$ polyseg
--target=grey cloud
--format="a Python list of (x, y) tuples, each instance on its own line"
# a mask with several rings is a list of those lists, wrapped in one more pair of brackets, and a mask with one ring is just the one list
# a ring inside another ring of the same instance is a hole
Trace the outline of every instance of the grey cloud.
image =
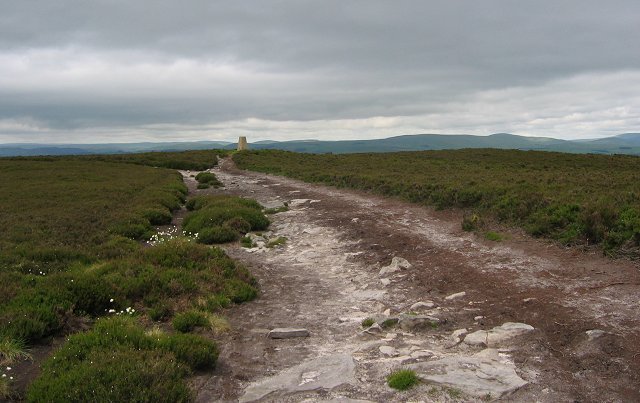
[[(2, 1), (0, 23), (0, 89), (0, 120), (31, 119), (53, 130), (76, 130), (97, 127), (147, 127), (154, 124), (215, 125), (255, 118), (274, 122), (310, 122), (404, 116), (437, 116), (457, 113), (463, 117), (480, 93), (512, 88), (525, 88), (519, 96), (536, 98), (537, 89), (551, 90), (548, 83), (587, 74), (607, 76), (620, 71), (640, 71), (640, 52), (636, 40), (640, 35), (640, 3), (633, 1), (604, 2), (591, 0), (520, 2), (509, 0), (469, 1), (412, 1), (390, 2), (362, 1), (188, 1), (24, 1)], [(609, 100), (607, 106), (570, 99), (590, 110), (609, 110), (612, 104), (605, 89), (599, 88), (595, 95)], [(494, 109), (496, 126), (530, 127), (511, 124), (509, 114)], [(638, 112), (634, 97), (628, 100), (631, 115)], [(439, 132), (456, 129), (447, 118)], [(494, 105), (510, 110), (504, 98)], [(524, 111), (536, 105), (518, 102)], [(552, 127), (529, 128), (535, 133)], [(398, 130), (414, 127), (397, 126)]]

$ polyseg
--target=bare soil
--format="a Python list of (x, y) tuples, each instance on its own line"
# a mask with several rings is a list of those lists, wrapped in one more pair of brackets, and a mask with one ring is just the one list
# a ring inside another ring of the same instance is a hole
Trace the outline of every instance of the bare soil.
[[(640, 401), (640, 342), (639, 314), (640, 268), (637, 262), (607, 259), (599, 252), (568, 249), (527, 237), (516, 230), (508, 231), (508, 239), (497, 243), (460, 229), (461, 211), (441, 211), (359, 192), (309, 184), (290, 179), (239, 170), (227, 159), (214, 171), (226, 188), (201, 190), (197, 193), (222, 193), (252, 197), (269, 207), (289, 202), (290, 210), (272, 216), (272, 235), (287, 237), (286, 245), (264, 251), (252, 251), (237, 245), (225, 247), (230, 255), (249, 266), (261, 285), (261, 294), (258, 300), (232, 308), (227, 314), (233, 329), (221, 341), (222, 354), (216, 372), (197, 376), (192, 380), (199, 401), (238, 401), (250, 387), (303, 362), (333, 353), (350, 353), (356, 364), (354, 380), (336, 388), (296, 392), (277, 391), (263, 397), (262, 401), (310, 401), (362, 399), (373, 401), (472, 401), (481, 399), (442, 387), (424, 384), (405, 392), (396, 392), (384, 384), (387, 373), (406, 365), (408, 353), (422, 352), (414, 361), (473, 352), (475, 347), (452, 343), (450, 336), (454, 329), (487, 330), (507, 322), (524, 322), (536, 329), (499, 350), (515, 365), (517, 374), (529, 383), (500, 400), (554, 402)], [(377, 337), (362, 333), (361, 320), (389, 310), (391, 315), (408, 311), (413, 302), (431, 300), (439, 307), (430, 312), (445, 322), (431, 331), (410, 332), (390, 328)], [(311, 337), (280, 340), (266, 338), (268, 330), (279, 327), (301, 327), (310, 330)], [(378, 272), (395, 257), (407, 258), (412, 267), (389, 276), (390, 284), (384, 285)], [(397, 348), (400, 356), (384, 356), (378, 348), (383, 345)], [(585, 332), (596, 328), (605, 331), (603, 336), (590, 340)], [(448, 295), (463, 291), (467, 293), (463, 298), (444, 300)], [(196, 193), (194, 180), (184, 173), (190, 189)]]

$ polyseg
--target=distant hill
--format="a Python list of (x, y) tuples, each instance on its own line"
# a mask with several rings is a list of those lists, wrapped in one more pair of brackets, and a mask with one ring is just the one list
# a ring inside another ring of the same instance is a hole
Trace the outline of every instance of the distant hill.
[(156, 142), (96, 144), (62, 144), (58, 145), (52, 144), (0, 144), (0, 157), (7, 156), (68, 155), (109, 154), (136, 153), (140, 152), (163, 151), (184, 151), (189, 150), (222, 149), (232, 143), (225, 142), (201, 141), (199, 142)]
[[(249, 149), (275, 149), (299, 152), (318, 153), (390, 152), (474, 148), (489, 148), (552, 151), (575, 153), (620, 154), (627, 154), (640, 155), (640, 133), (630, 133), (596, 140), (570, 141), (551, 138), (521, 136), (505, 133), (498, 133), (487, 136), (422, 134), (397, 136), (385, 139), (367, 140), (324, 141), (313, 140), (274, 142), (258, 142), (249, 144)], [(234, 148), (233, 144), (228, 148)]]
[[(275, 149), (308, 153), (350, 153), (411, 151), (474, 148), (489, 148), (552, 151), (575, 153), (622, 154), (640, 155), (640, 133), (629, 133), (592, 140), (575, 140), (571, 141), (542, 137), (529, 137), (503, 133), (498, 133), (487, 136), (479, 136), (459, 134), (449, 135), (430, 134), (404, 135), (384, 139), (331, 141), (309, 140), (283, 141), (264, 140), (248, 144), (250, 149)], [(65, 144), (61, 145), (41, 144), (0, 144), (0, 156), (10, 156), (106, 154), (111, 154), (156, 151), (175, 151), (209, 149), (236, 149), (236, 143), (224, 142), (203, 141), (197, 142), (86, 144)]]

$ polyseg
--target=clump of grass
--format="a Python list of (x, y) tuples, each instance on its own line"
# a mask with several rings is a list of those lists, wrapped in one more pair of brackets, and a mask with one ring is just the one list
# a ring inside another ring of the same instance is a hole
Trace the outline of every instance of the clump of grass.
[(251, 225), (248, 221), (241, 217), (233, 217), (223, 223), (223, 226), (232, 230), (240, 234), (245, 234), (251, 231)]
[(0, 338), (0, 365), (5, 366), (10, 365), (19, 360), (32, 359), (31, 355), (28, 352), (28, 350), (24, 341), (4, 336)]
[(209, 189), (211, 186), (207, 183), (198, 183), (197, 185), (197, 189), (203, 190), (204, 189)]
[(201, 184), (206, 184), (213, 187), (220, 187), (223, 185), (217, 178), (213, 173), (207, 172), (199, 172), (195, 177), (196, 181), (198, 181), (200, 185)]
[(389, 318), (391, 319), (387, 319), (382, 322), (381, 327), (386, 329), (394, 326), (399, 323), (397, 318)]
[(240, 241), (241, 245), (246, 248), (251, 248), (255, 246), (255, 245), (251, 237), (247, 236), (245, 236), (240, 239)]
[(501, 242), (505, 238), (502, 234), (495, 232), (491, 231), (487, 231), (484, 235), (484, 237), (488, 240), (496, 242)]
[(220, 334), (228, 332), (231, 328), (230, 323), (223, 317), (212, 313), (208, 313), (205, 315), (207, 318), (209, 323), (209, 327), (213, 332), (215, 334)]
[(481, 218), (479, 214), (475, 213), (470, 214), (466, 213), (463, 216), (462, 224), (461, 225), (463, 230), (469, 232), (476, 231), (481, 227), (483, 223)]
[(242, 231), (246, 231), (246, 226), (240, 223), (239, 219), (246, 221), (250, 226), (249, 230), (255, 231), (264, 230), (268, 227), (270, 223), (268, 219), (262, 212), (262, 206), (254, 200), (231, 196), (221, 195), (205, 195), (192, 198), (186, 202), (186, 208), (192, 212), (183, 220), (183, 230), (187, 233), (195, 234), (201, 232), (205, 228), (223, 226), (228, 222), (228, 226), (243, 225)]
[(368, 328), (372, 326), (375, 322), (375, 320), (374, 319), (369, 317), (362, 320), (361, 325), (364, 328)]
[(273, 239), (268, 242), (266, 246), (269, 248), (272, 248), (286, 244), (287, 238), (285, 237), (280, 236), (279, 238)]
[(239, 233), (235, 230), (231, 228), (224, 226), (215, 226), (211, 227), (207, 227), (200, 230), (197, 238), (197, 242), (205, 244), (219, 244), (231, 242), (236, 241), (239, 237)]
[(211, 324), (210, 325), (209, 319), (205, 313), (194, 310), (176, 314), (172, 321), (172, 325), (174, 329), (180, 332), (185, 333), (191, 332), (198, 327), (210, 328)]
[(387, 377), (387, 384), (392, 388), (402, 391), (406, 390), (410, 388), (419, 383), (419, 379), (414, 371), (405, 369), (403, 370), (399, 370), (392, 373)]

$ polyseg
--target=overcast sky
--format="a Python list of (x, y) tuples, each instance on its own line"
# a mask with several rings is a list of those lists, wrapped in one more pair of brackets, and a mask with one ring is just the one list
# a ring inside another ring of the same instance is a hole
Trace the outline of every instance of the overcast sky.
[(197, 140), (233, 140), (244, 134), (252, 141), (263, 139), (337, 139), (376, 138), (416, 133), (485, 134), (499, 132), (562, 138), (593, 138), (640, 130), (640, 1), (564, 0), (517, 1), (513, 0), (381, 1), (318, 0), (262, 1), (162, 0), (0, 0), (0, 143), (25, 142), (115, 142)]

